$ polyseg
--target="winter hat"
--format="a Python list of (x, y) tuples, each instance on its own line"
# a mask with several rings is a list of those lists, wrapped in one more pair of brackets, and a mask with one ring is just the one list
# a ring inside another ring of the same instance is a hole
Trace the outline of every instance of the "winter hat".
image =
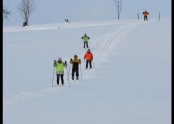
[(74, 58), (78, 58), (78, 56), (76, 55), (74, 55)]
[(90, 49), (88, 49), (87, 52), (90, 52)]
[(77, 60), (78, 58), (78, 56), (76, 55), (74, 55), (74, 59)]

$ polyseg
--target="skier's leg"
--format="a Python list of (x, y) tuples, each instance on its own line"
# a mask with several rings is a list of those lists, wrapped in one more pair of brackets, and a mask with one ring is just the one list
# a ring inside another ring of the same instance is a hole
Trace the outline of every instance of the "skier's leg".
[(92, 68), (92, 64), (90, 59), (89, 64), (91, 69)]
[(59, 85), (59, 74), (57, 74), (57, 85)]
[(85, 41), (84, 43), (84, 49), (85, 47)]
[(79, 69), (77, 67), (76, 72), (76, 78), (78, 81), (79, 77)]
[(88, 42), (86, 42), (86, 45), (88, 49)]
[(74, 69), (72, 69), (72, 80), (74, 80)]
[(61, 76), (61, 80), (63, 86), (64, 84), (64, 83), (63, 74), (59, 76)]
[(88, 60), (86, 60), (86, 70), (88, 67)]

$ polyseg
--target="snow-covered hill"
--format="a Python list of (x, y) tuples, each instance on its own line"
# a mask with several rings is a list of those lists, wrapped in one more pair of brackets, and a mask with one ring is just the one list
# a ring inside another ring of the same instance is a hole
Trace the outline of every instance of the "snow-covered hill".
[[(72, 22), (69, 24), (59, 23), (40, 25), (33, 25), (26, 27), (16, 26), (3, 28), (3, 123), (6, 124), (93, 124), (171, 124), (171, 19), (161, 19), (161, 22), (156, 19), (152, 19), (147, 22), (140, 20), (99, 21), (89, 22)], [(70, 66), (69, 61), (76, 53), (82, 61), (80, 69), (80, 80), (76, 81), (71, 81), (71, 70), (69, 73), (71, 88), (67, 80), (67, 72), (65, 69), (65, 87), (60, 87), (56, 85), (56, 77), (54, 74), (54, 87), (52, 87), (53, 69), (53, 61), (59, 57), (68, 62), (68, 71)], [(84, 70), (85, 61), (83, 59), (86, 50), (82, 46), (82, 42), (81, 38), (85, 33), (90, 36), (90, 49), (94, 55), (93, 66), (91, 70)]]

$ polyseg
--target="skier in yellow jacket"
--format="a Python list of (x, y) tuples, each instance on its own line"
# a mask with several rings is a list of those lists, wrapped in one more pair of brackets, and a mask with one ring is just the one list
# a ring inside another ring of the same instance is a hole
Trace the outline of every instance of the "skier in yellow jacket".
[(61, 82), (64, 87), (64, 76), (63, 78), (64, 74), (64, 67), (67, 67), (67, 65), (66, 61), (64, 62), (63, 63), (61, 58), (58, 58), (58, 61), (54, 60), (54, 66), (56, 69), (57, 81), (57, 85), (59, 85), (59, 76), (61, 78)]

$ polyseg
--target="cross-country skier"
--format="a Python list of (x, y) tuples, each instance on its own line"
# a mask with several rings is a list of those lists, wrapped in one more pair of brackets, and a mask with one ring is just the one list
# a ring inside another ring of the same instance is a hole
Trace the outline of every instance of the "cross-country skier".
[(148, 18), (147, 17), (149, 14), (150, 13), (145, 10), (143, 13), (144, 17), (144, 21), (146, 21), (147, 20), (148, 22)]
[(86, 70), (88, 67), (88, 62), (91, 69), (92, 68), (92, 64), (93, 56), (92, 51), (91, 53), (90, 49), (88, 49), (84, 57), (85, 60), (86, 58)]
[(84, 47), (85, 49), (85, 44), (88, 49), (88, 44), (90, 37), (85, 34), (84, 35), (81, 39), (83, 39), (84, 43)]
[(81, 64), (81, 60), (77, 58), (79, 57), (76, 55), (75, 54), (73, 60), (71, 57), (70, 62), (71, 65), (72, 63), (72, 80), (74, 80), (74, 75), (76, 72), (76, 80), (80, 79), (79, 78), (79, 64)]
[(57, 62), (55, 59), (54, 62), (54, 66), (56, 69), (57, 81), (57, 85), (59, 85), (59, 76), (61, 78), (61, 82), (64, 87), (64, 76), (63, 78), (64, 74), (64, 67), (67, 67), (67, 65), (66, 61), (64, 62), (63, 63), (61, 58), (58, 58)]

